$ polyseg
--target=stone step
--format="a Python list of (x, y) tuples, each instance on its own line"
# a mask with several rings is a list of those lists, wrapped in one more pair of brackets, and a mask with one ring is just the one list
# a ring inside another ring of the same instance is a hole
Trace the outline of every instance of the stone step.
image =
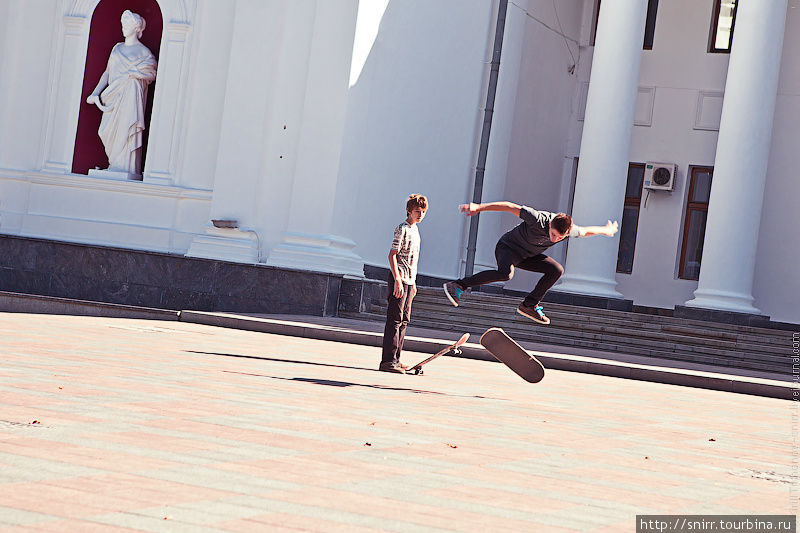
[[(580, 313), (587, 312), (594, 316), (605, 316), (621, 318), (626, 320), (637, 321), (647, 320), (654, 323), (678, 326), (694, 326), (710, 331), (732, 332), (738, 334), (746, 334), (765, 335), (772, 338), (787, 339), (791, 342), (792, 332), (784, 330), (696, 320), (678, 318), (667, 316), (584, 307), (546, 302), (544, 303), (549, 315), (555, 312), (575, 313), (577, 309)], [(515, 308), (521, 301), (521, 297), (499, 295), (480, 292), (472, 292), (465, 296), (460, 307), (468, 306), (473, 301), (485, 305), (495, 304)], [(415, 301), (431, 298), (453, 307), (446, 298), (442, 289), (421, 286)]]
[[(584, 337), (593, 334), (590, 338), (597, 338), (597, 334), (609, 336), (622, 336), (624, 342), (637, 338), (649, 339), (655, 342), (665, 341), (675, 344), (704, 346), (738, 352), (742, 351), (759, 353), (766, 357), (774, 356), (776, 350), (774, 346), (762, 343), (745, 343), (733, 336), (707, 338), (701, 331), (695, 335), (689, 327), (678, 331), (665, 331), (658, 325), (648, 325), (638, 328), (622, 321), (610, 319), (607, 322), (598, 317), (552, 316), (553, 322), (548, 326), (539, 326), (525, 318), (507, 310), (490, 312), (488, 310), (464, 307), (456, 308), (443, 308), (437, 304), (422, 302), (414, 306), (412, 313), (417, 317), (429, 318), (441, 322), (454, 321), (465, 323), (478, 320), (483, 324), (508, 323), (509, 321), (536, 328), (546, 328), (548, 334), (553, 335), (576, 334)], [(385, 313), (385, 307), (373, 310), (376, 314)]]
[[(792, 333), (788, 331), (691, 320), (663, 316), (598, 309), (546, 303), (547, 315), (556, 321), (563, 322), (577, 318), (582, 322), (586, 320), (598, 322), (623, 324), (629, 328), (661, 329), (670, 328), (695, 336), (757, 344), (772, 345), (776, 348), (783, 349), (791, 342)], [(482, 294), (472, 301), (465, 301), (459, 306), (460, 310), (478, 308), (483, 312), (506, 312), (517, 309), (518, 299), (500, 296), (486, 296)], [(452, 305), (443, 296), (439, 297), (429, 290), (415, 297), (415, 306), (425, 303), (440, 304), (452, 309)]]
[[(521, 341), (615, 352), (730, 367), (776, 372), (787, 374), (791, 372), (791, 360), (785, 354), (792, 341), (791, 331), (693, 320), (660, 315), (592, 308), (545, 302), (545, 309), (553, 322), (547, 326), (538, 325), (515, 313), (521, 297), (475, 292), (468, 294), (456, 310), (446, 298), (442, 289), (420, 286), (413, 305), (412, 318), (414, 325), (449, 331), (480, 334), (491, 326), (502, 327), (513, 337)], [(380, 321), (385, 321), (386, 305), (384, 301), (374, 302), (368, 313), (356, 314), (353, 318), (368, 318)]]
[[(690, 361), (701, 363), (786, 373), (790, 371), (787, 358), (775, 354), (773, 348), (757, 345), (746, 349), (733, 342), (724, 343), (719, 341), (683, 335), (664, 334), (654, 330), (632, 330), (629, 326), (616, 327), (594, 324), (587, 321), (577, 323), (573, 328), (561, 325), (539, 326), (516, 314), (507, 311), (488, 314), (475, 309), (467, 313), (464, 306), (456, 312), (452, 307), (443, 308), (437, 303), (432, 305), (423, 303), (415, 306), (412, 313), (415, 324), (436, 329), (463, 331), (479, 334), (489, 327), (501, 326), (518, 340), (557, 345), (573, 346), (598, 350), (609, 350), (638, 355)], [(376, 320), (385, 320), (385, 307), (375, 306), (372, 314)]]
[[(732, 356), (728, 354), (706, 354), (689, 350), (677, 350), (656, 349), (650, 344), (633, 345), (599, 339), (587, 339), (579, 336), (569, 337), (555, 337), (531, 329), (528, 324), (522, 323), (521, 327), (514, 324), (502, 324), (503, 329), (518, 341), (564, 346), (601, 351), (609, 351), (656, 358), (733, 368), (745, 369), (786, 374), (790, 373), (789, 365), (757, 359), (743, 359), (737, 354)], [(444, 331), (452, 331), (459, 334), (464, 332), (479, 335), (488, 328), (485, 324), (467, 323), (457, 323), (453, 321), (440, 322), (424, 319), (421, 325), (418, 319), (413, 319), (415, 325)], [(350, 318), (369, 319), (383, 322), (386, 314), (374, 313), (352, 313), (342, 315)]]
[[(504, 324), (503, 328), (514, 338), (523, 341), (564, 346), (571, 346), (601, 351), (610, 351), (659, 358), (689, 361), (699, 363), (740, 368), (746, 368), (787, 374), (790, 370), (784, 360), (776, 361), (759, 358), (746, 358), (735, 352), (710, 352), (679, 346), (673, 346), (647, 342), (625, 342), (619, 337), (603, 337), (589, 338), (580, 335), (568, 336), (560, 336), (538, 333)], [(479, 335), (485, 328), (484, 324), (477, 328), (458, 324), (429, 321), (424, 326), (439, 329), (447, 328), (459, 332), (472, 330)]]
[(587, 322), (572, 327), (558, 323), (552, 323), (548, 326), (540, 326), (519, 315), (495, 317), (475, 314), (466, 314), (452, 315), (447, 312), (429, 308), (416, 308), (415, 321), (421, 320), (442, 323), (449, 322), (466, 325), (479, 325), (487, 328), (499, 323), (509, 327), (519, 328), (524, 334), (535, 329), (537, 335), (551, 338), (551, 343), (557, 343), (557, 337), (573, 337), (600, 342), (608, 342), (637, 345), (644, 345), (661, 350), (675, 351), (682, 350), (719, 356), (732, 357), (765, 361), (778, 364), (784, 362), (786, 358), (775, 354), (771, 347), (757, 345), (744, 349), (736, 342), (707, 339), (648, 330), (633, 330), (625, 326), (605, 325)]

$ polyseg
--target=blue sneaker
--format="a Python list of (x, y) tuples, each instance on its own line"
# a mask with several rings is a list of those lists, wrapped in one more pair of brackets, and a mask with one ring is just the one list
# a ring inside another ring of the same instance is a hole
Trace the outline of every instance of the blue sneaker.
[(550, 323), (550, 319), (545, 315), (541, 304), (534, 307), (528, 307), (523, 303), (517, 308), (517, 312), (522, 315), (525, 316), (538, 323), (546, 325)]
[(443, 284), (443, 286), (446, 296), (450, 302), (453, 306), (458, 307), (461, 296), (466, 292), (455, 282), (447, 282)]

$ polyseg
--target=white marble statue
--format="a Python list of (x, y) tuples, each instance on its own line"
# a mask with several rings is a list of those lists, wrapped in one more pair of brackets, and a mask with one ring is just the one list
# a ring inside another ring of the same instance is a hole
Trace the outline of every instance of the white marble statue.
[(109, 161), (108, 171), (126, 173), (129, 179), (141, 179), (142, 133), (145, 128), (145, 105), (147, 97), (148, 86), (156, 77), (157, 62), (150, 50), (139, 41), (145, 28), (145, 20), (139, 15), (127, 10), (121, 16), (122, 30), (125, 41), (116, 44), (111, 51), (105, 71), (102, 75), (97, 86), (87, 99), (87, 103), (96, 105), (103, 113), (98, 133), (104, 145)]

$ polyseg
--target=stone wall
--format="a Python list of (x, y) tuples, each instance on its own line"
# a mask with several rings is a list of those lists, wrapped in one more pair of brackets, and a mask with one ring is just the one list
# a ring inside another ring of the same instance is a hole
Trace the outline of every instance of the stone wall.
[(342, 280), (341, 275), (282, 269), (261, 265), (251, 265), (185, 257), (177, 255), (10, 236), (2, 235), (0, 239), (0, 290), (5, 291), (167, 309), (259, 313), (278, 313), (323, 316), (336, 315)]

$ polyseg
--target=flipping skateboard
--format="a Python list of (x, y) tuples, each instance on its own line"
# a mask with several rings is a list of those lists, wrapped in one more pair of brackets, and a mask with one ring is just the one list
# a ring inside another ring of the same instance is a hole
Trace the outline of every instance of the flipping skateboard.
[(465, 333), (459, 340), (433, 355), (427, 358), (413, 366), (406, 369), (406, 374), (412, 373), (416, 375), (421, 375), (423, 373), (422, 367), (431, 361), (445, 354), (456, 355), (461, 353), (460, 347), (466, 342), (469, 337), (469, 333)]
[(480, 344), (496, 358), (505, 364), (526, 381), (533, 383), (541, 381), (544, 376), (544, 368), (540, 362), (506, 334), (502, 329), (494, 327), (484, 332), (480, 339)]

